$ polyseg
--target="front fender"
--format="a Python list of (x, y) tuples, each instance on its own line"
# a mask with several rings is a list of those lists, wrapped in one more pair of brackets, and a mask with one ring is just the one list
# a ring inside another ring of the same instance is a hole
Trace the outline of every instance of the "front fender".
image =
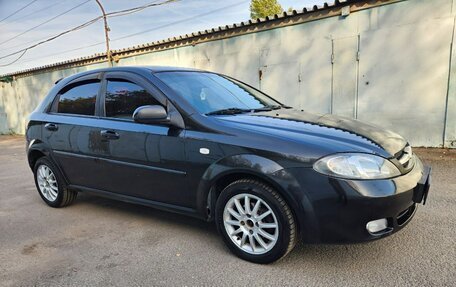
[(221, 159), (210, 165), (203, 175), (202, 180), (208, 181), (212, 181), (218, 178), (222, 175), (228, 171), (231, 171), (235, 169), (241, 171), (239, 170), (251, 171), (256, 173), (268, 175), (272, 174), (277, 171), (283, 169), (283, 167), (277, 163), (269, 159), (259, 156), (251, 154), (242, 154), (238, 155), (232, 155)]
[(276, 189), (284, 198), (292, 210), (298, 222), (299, 228), (302, 231), (304, 221), (301, 220), (304, 216), (313, 218), (313, 209), (306, 195), (304, 188), (300, 186), (295, 177), (275, 161), (259, 156), (251, 154), (242, 154), (225, 157), (210, 165), (203, 175), (200, 181), (197, 192), (197, 211), (208, 220), (212, 220), (212, 216), (207, 214), (207, 208), (214, 210), (217, 194), (211, 193), (216, 191), (213, 188), (220, 179), (235, 174), (245, 175), (247, 178), (249, 175), (261, 179)]

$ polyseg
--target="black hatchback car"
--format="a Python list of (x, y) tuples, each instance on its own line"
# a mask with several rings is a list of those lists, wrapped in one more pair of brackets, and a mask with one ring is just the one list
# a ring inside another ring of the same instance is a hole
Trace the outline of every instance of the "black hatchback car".
[(277, 260), (291, 251), (299, 238), (312, 243), (337, 243), (360, 242), (378, 239), (400, 230), (415, 214), (417, 204), (425, 202), (429, 188), (430, 168), (424, 167), (405, 139), (394, 133), (356, 120), (328, 115), (318, 115), (286, 106), (248, 85), (224, 75), (197, 70), (168, 67), (116, 67), (85, 72), (60, 80), (31, 115), (26, 132), (28, 161), (34, 173), (36, 186), (43, 200), (52, 207), (66, 206), (74, 201), (78, 192), (90, 192), (107, 197), (186, 214), (209, 221), (214, 221), (226, 245), (240, 258), (259, 263), (267, 263)]

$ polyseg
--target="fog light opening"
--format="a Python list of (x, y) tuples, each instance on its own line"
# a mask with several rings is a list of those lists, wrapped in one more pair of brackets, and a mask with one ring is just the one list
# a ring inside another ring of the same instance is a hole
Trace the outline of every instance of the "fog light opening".
[(388, 228), (388, 223), (386, 218), (382, 218), (384, 219), (380, 219), (368, 222), (366, 226), (367, 231), (372, 234), (380, 232)]

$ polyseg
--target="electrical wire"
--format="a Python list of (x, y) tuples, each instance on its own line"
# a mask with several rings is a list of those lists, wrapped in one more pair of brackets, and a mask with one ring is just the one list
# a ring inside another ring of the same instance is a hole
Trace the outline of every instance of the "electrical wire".
[[(105, 14), (109, 17), (124, 16), (122, 15), (117, 15), (122, 13), (129, 12), (131, 12), (127, 14), (130, 14), (134, 12), (138, 12), (144, 9), (149, 7), (162, 5), (167, 4), (172, 2), (181, 1), (179, 0), (169, 0), (159, 3), (155, 3), (159, 1), (158, 0), (145, 5), (129, 9), (118, 11), (112, 12)], [(3, 49), (3, 50), (7, 50), (27, 44), (36, 42), (37, 40), (33, 40), (21, 44), (19, 45), (11, 46)], [(22, 49), (18, 51), (7, 55), (2, 57), (0, 57), (0, 59), (14, 55), (19, 53), (23, 51), (23, 49)], [(101, 16), (99, 16), (81, 25), (83, 25), (93, 21), (94, 20), (98, 20), (104, 18)], [(50, 37), (54, 40), (54, 36), (49, 36), (38, 41), (41, 42), (39, 43), (44, 42)], [(132, 10), (137, 10), (135, 11)], [(134, 11), (132, 12), (129, 11)], [(71, 30), (74, 28), (70, 29)], [(30, 48), (32, 47), (27, 47)]]
[(92, 0), (87, 0), (75, 6), (70, 9), (55, 16), (35, 26), (24, 31), (5, 41), (1, 43), (0, 42), (0, 46), (11, 41), (12, 40), (29, 32), (35, 29), (52, 21), (63, 15), (68, 13), (75, 9), (76, 9), (85, 4), (91, 1)]
[(156, 3), (160, 0), (158, 0), (151, 2), (151, 3), (136, 7), (107, 13), (106, 15), (109, 17), (125, 16), (126, 15), (142, 11), (143, 10), (150, 7), (158, 6), (166, 4), (170, 4), (170, 3), (179, 1), (181, 0), (168, 0), (158, 3)]
[[(86, 49), (92, 47), (101, 45), (105, 44), (105, 41), (101, 41), (101, 42), (94, 43), (89, 45), (82, 46), (77, 48), (70, 49), (58, 52), (59, 53), (54, 53), (42, 55), (40, 55), (40, 59), (45, 58), (61, 55), (71, 52)], [(20, 64), (25, 63), (38, 60), (37, 59), (33, 57), (31, 58), (27, 58), (21, 61)]]
[[(107, 17), (113, 17), (122, 16), (134, 13), (135, 12), (139, 12), (143, 10), (152, 6), (156, 6), (158, 5), (153, 3), (155, 3), (159, 1), (160, 0), (156, 0), (148, 4), (141, 6), (123, 10), (107, 13)], [(18, 45), (11, 46), (3, 49), (1, 50), (8, 50), (32, 43), (34, 43), (38, 40), (30, 40), (32, 41), (25, 42)], [(167, 4), (167, 3), (179, 1), (180, 0), (170, 0), (157, 4), (160, 5)], [(48, 36), (48, 37), (42, 39), (37, 41), (42, 41), (52, 36)], [(124, 12), (129, 12), (127, 13)]]
[(99, 16), (99, 17), (93, 19), (78, 26), (60, 33), (52, 37), (37, 43), (33, 45), (13, 53), (0, 57), (0, 59), (6, 58), (20, 53), (31, 49), (37, 46), (53, 40), (59, 37), (74, 31), (79, 30), (88, 26), (96, 22), (100, 19), (104, 17), (103, 16)]
[(4, 22), (3, 21), (8, 19), (13, 16), (19, 12), (23, 10), (38, 0), (34, 0), (30, 2), (21, 8), (17, 10), (11, 14), (4, 18), (0, 20), (0, 22)]
[(15, 18), (10, 21), (0, 24), (0, 27), (4, 25), (13, 23), (23, 19), (28, 18), (32, 15), (36, 14), (40, 12), (59, 5), (63, 3), (69, 1), (67, 0), (64, 0), (60, 1), (56, 2), (58, 3), (53, 3), (50, 5), (43, 7), (40, 9), (36, 10), (17, 18)]
[(160, 29), (185, 22), (201, 17), (209, 15), (213, 13), (240, 5), (244, 3), (249, 2), (249, 0), (244, 0), (239, 2), (219, 8), (202, 13), (183, 19), (170, 23), (165, 24), (152, 28), (148, 29), (138, 32), (130, 34), (117, 38), (113, 39), (112, 42), (132, 37), (146, 33)]
[(4, 64), (0, 65), (0, 67), (5, 67), (11, 65), (15, 63), (23, 57), (27, 51), (28, 50), (24, 50), (20, 56), (18, 58), (7, 64)]
[[(99, 16), (82, 24), (71, 29), (62, 32), (50, 38), (41, 41), (33, 45), (23, 49), (7, 55), (0, 57), (0, 60), (23, 52), (16, 60), (11, 63), (14, 63), (21, 58), (27, 51), (40, 45), (51, 41), (57, 38), (74, 31), (79, 30), (93, 24), (94, 23), (103, 18), (103, 16)], [(146, 6), (145, 8), (153, 6), (157, 6), (177, 1), (178, 0), (169, 0), (159, 3), (155, 3), (156, 1), (149, 4), (129, 9), (120, 11), (112, 12), (108, 14), (112, 15), (116, 15), (119, 13), (123, 13), (128, 10), (128, 11), (132, 11)], [(2, 65), (1, 67), (12, 65), (11, 64)], [(91, 0), (87, 0), (87, 1), (80, 4), (81, 5)], [(139, 11), (143, 9), (137, 10)]]
[[(139, 12), (145, 9), (156, 5), (159, 0), (155, 0), (157, 1), (152, 1), (151, 3), (136, 7), (127, 9), (121, 10), (114, 12), (109, 13), (105, 14), (109, 17), (112, 17), (123, 16), (131, 14), (137, 12)], [(161, 3), (161, 4), (165, 4), (178, 1), (179, 0), (170, 0), (166, 1)]]
[[(34, 40), (23, 43), (19, 45), (12, 46), (2, 49), (3, 50), (9, 50), (13, 48), (18, 47), (32, 43), (43, 42), (48, 39), (51, 38), (52, 38), (56, 35), (50, 35), (52, 36), (48, 36), (39, 40)], [(87, 27), (89, 22), (90, 23), (93, 24), (92, 21), (96, 20), (95, 22), (103, 18), (102, 16), (97, 16), (99, 17), (90, 20), (76, 27), (74, 27), (68, 30), (74, 31), (72, 30), (83, 25), (85, 26), (81, 28)], [(23, 49), (22, 49), (18, 51), (7, 55), (2, 57), (0, 57), (0, 59), (20, 53)], [(32, 47), (31, 45), (30, 47), (26, 47), (28, 48)]]
[[(183, 19), (156, 27), (138, 32), (130, 34), (125, 35), (121, 37), (113, 39), (112, 41), (117, 41), (153, 31), (159, 29), (189, 21), (199, 17), (205, 16), (223, 10), (237, 6), (244, 3), (248, 2), (248, 0), (244, 0), (239, 2), (219, 8), (208, 11)], [(29, 50), (37, 46), (53, 40), (59, 37), (69, 33), (86, 27), (94, 23), (103, 18), (103, 16), (100, 16), (93, 19), (71, 29), (67, 30), (49, 38), (39, 42), (33, 45), (10, 54), (0, 57), (2, 59), (18, 54), (22, 52), (22, 54), (15, 60), (11, 63), (3, 65), (0, 65), (2, 67), (10, 65), (16, 62)], [(134, 13), (133, 11), (138, 12), (148, 7), (157, 6), (167, 4), (171, 2), (180, 1), (178, 0), (170, 0), (159, 3), (156, 3), (157, 1), (141, 6), (129, 9), (122, 10), (114, 12), (108, 13), (109, 17), (114, 17), (117, 15), (122, 16), (123, 13), (129, 12), (129, 14)], [(53, 56), (62, 54), (73, 51), (80, 50), (90, 47), (97, 46), (105, 43), (104, 41), (102, 42), (98, 42), (93, 44), (72, 49), (61, 52), (48, 55), (46, 56)]]

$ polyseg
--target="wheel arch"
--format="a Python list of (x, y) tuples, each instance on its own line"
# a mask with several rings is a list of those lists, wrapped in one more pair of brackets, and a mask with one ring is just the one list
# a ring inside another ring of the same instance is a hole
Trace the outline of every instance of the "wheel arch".
[(40, 158), (44, 156), (49, 156), (50, 153), (48, 148), (46, 147), (44, 143), (38, 140), (31, 140), (30, 143), (28, 147), (27, 155), (29, 166), (33, 171), (36, 161)]
[(299, 188), (298, 183), (292, 175), (287, 173), (285, 169), (278, 163), (266, 158), (255, 155), (247, 154), (226, 157), (214, 163), (206, 170), (200, 182), (197, 193), (197, 210), (207, 221), (212, 221), (216, 202), (218, 197), (223, 189), (231, 183), (239, 179), (248, 178), (252, 178), (268, 185), (275, 189), (283, 198), (290, 208), (298, 224), (298, 230), (300, 230), (300, 223), (299, 216), (301, 208), (294, 197), (296, 191), (288, 190), (291, 188), (295, 189)]

